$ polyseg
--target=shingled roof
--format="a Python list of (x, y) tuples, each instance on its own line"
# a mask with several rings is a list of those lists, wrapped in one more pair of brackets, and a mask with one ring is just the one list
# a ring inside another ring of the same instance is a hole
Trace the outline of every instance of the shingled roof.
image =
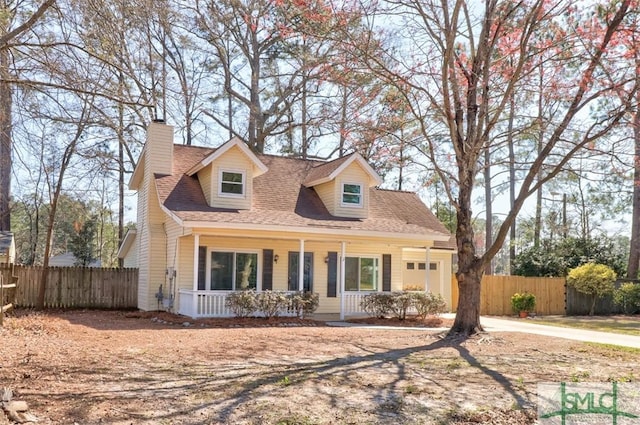
[[(358, 232), (394, 233), (401, 237), (435, 239), (440, 246), (446, 247), (450, 234), (418, 197), (415, 193), (371, 188), (368, 218), (360, 219), (337, 217), (330, 214), (314, 189), (305, 187), (303, 183), (318, 175), (319, 168), (323, 174), (327, 172), (323, 162), (260, 154), (256, 157), (269, 168), (266, 173), (253, 180), (252, 209), (239, 210), (210, 207), (207, 203), (197, 176), (188, 176), (186, 172), (216, 149), (179, 145), (174, 145), (173, 164), (173, 175), (155, 175), (160, 203), (186, 226), (205, 223), (224, 223), (242, 225), (263, 225), (281, 229), (292, 228), (316, 229), (321, 228)], [(327, 168), (335, 169), (342, 161), (336, 161)]]

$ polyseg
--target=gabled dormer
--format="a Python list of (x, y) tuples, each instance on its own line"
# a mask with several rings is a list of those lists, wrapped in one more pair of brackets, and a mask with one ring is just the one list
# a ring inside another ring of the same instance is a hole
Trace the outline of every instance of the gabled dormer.
[(326, 207), (331, 214), (338, 217), (361, 218), (367, 218), (369, 211), (370, 193), (369, 189), (382, 184), (382, 179), (364, 159), (360, 154), (354, 154), (317, 166), (312, 169), (304, 183), (304, 187), (313, 187), (320, 197)]
[(252, 203), (253, 179), (265, 173), (267, 168), (248, 147), (245, 143), (235, 136), (186, 172), (190, 176), (197, 175), (199, 181), (208, 204), (212, 207), (231, 209), (250, 209)]

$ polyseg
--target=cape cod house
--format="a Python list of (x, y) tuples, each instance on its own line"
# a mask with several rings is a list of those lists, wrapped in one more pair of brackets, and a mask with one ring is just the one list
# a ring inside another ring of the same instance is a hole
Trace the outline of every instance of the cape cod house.
[(128, 233), (119, 253), (127, 264), (137, 263), (139, 270), (138, 307), (143, 310), (167, 309), (192, 317), (218, 317), (231, 315), (223, 303), (228, 292), (251, 288), (257, 290), (303, 290), (317, 292), (320, 297), (318, 313), (339, 313), (343, 316), (360, 312), (359, 302), (362, 296), (373, 291), (401, 290), (407, 285), (440, 293), (451, 306), (451, 264), (453, 252), (449, 233), (414, 193), (378, 189), (381, 179), (360, 155), (354, 154), (329, 162), (322, 162), (254, 153), (241, 141), (235, 138), (215, 149), (173, 144), (174, 127), (156, 121), (148, 127), (147, 140), (129, 184), (131, 189), (138, 191), (137, 230)]

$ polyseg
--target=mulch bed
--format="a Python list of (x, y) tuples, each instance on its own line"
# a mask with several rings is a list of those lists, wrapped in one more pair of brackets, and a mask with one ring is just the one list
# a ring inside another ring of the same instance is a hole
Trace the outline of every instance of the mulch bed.
[(368, 324), (380, 326), (409, 327), (440, 328), (450, 328), (453, 324), (453, 320), (439, 317), (437, 316), (429, 316), (423, 319), (416, 316), (408, 316), (405, 320), (401, 320), (395, 317), (378, 318), (374, 317), (354, 318), (347, 320), (349, 323)]
[(186, 327), (230, 328), (280, 327), (313, 327), (326, 326), (326, 322), (308, 319), (302, 319), (294, 317), (280, 317), (266, 318), (262, 317), (232, 318), (205, 318), (195, 319), (167, 312), (155, 311), (156, 312), (142, 311), (137, 311), (124, 314), (129, 318), (138, 318), (149, 319), (154, 322), (161, 324), (176, 325)]
[[(280, 317), (266, 318), (262, 317), (232, 318), (208, 318), (194, 319), (168, 312), (154, 311), (133, 311), (125, 314), (125, 317), (148, 319), (156, 323), (167, 325), (173, 325), (187, 327), (232, 328), (279, 327), (314, 327), (327, 326), (324, 321), (291, 317)], [(345, 321), (350, 323), (361, 324), (367, 324), (379, 326), (428, 328), (450, 328), (453, 323), (453, 319), (447, 319), (436, 316), (430, 316), (423, 319), (416, 316), (408, 316), (404, 321), (394, 317), (377, 318), (373, 317), (351, 318)]]

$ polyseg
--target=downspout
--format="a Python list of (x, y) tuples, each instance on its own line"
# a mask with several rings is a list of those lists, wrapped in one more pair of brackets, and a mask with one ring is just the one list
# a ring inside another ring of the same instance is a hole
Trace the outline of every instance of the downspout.
[(191, 317), (195, 317), (197, 313), (197, 295), (196, 291), (198, 290), (198, 280), (199, 258), (199, 239), (200, 235), (196, 233), (194, 236), (194, 244), (193, 275), (193, 292), (191, 298), (192, 303), (191, 308)]
[(340, 320), (344, 320), (345, 316), (344, 311), (344, 306), (345, 284), (345, 267), (346, 261), (345, 257), (346, 253), (346, 243), (343, 241), (341, 244), (340, 264), (339, 271), (340, 295)]

